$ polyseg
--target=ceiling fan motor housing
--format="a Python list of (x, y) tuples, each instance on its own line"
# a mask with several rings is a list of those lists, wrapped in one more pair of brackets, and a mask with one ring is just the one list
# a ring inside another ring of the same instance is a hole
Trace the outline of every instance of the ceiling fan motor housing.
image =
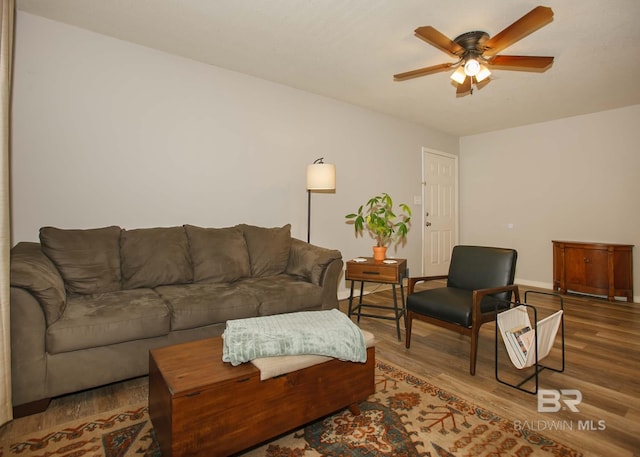
[(481, 31), (472, 31), (460, 35), (453, 40), (457, 44), (464, 48), (464, 52), (460, 56), (461, 59), (465, 59), (468, 57), (477, 57), (481, 56), (485, 49), (484, 44), (489, 38), (488, 33)]

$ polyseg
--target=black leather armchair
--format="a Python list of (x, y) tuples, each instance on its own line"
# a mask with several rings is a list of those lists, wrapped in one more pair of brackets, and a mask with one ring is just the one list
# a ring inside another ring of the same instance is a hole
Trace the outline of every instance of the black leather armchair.
[[(453, 248), (449, 271), (448, 275), (424, 277), (409, 278), (408, 283), (406, 326), (406, 348), (410, 348), (412, 324), (415, 319), (455, 331), (470, 336), (470, 374), (475, 375), (479, 329), (482, 324), (495, 319), (496, 310), (508, 308), (513, 293), (515, 302), (520, 302), (518, 286), (513, 285), (518, 252), (513, 249), (460, 245)], [(416, 283), (437, 279), (448, 279), (445, 287), (414, 292)]]

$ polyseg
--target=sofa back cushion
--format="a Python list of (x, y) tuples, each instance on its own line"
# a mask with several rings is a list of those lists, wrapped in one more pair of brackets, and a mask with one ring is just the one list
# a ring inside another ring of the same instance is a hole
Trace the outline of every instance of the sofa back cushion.
[(204, 228), (191, 225), (184, 225), (189, 243), (190, 254), (193, 264), (193, 282), (211, 283), (232, 282), (242, 278), (251, 276), (251, 267), (247, 245), (242, 231), (238, 227), (220, 228)]
[(121, 280), (119, 246), (121, 228), (114, 226), (95, 229), (61, 229), (53, 227), (44, 227), (40, 229), (40, 240), (43, 252), (55, 265), (63, 278), (67, 292), (83, 295), (116, 291), (121, 289)]
[(268, 228), (253, 226), (241, 223), (238, 227), (242, 230), (248, 247), (252, 277), (258, 277), (273, 276), (284, 273), (288, 265), (291, 244), (290, 223), (280, 228)]
[(130, 230), (122, 230), (120, 248), (123, 289), (132, 289), (146, 287), (151, 288), (162, 285), (191, 283), (193, 279), (192, 267), (187, 238), (183, 227), (162, 227)]

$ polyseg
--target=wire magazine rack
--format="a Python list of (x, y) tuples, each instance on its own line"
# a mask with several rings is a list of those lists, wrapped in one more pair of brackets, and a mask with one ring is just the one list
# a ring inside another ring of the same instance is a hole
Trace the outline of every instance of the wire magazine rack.
[[(524, 303), (517, 303), (509, 302), (510, 307), (502, 311), (496, 309), (495, 341), (495, 374), (496, 380), (504, 384), (530, 394), (537, 394), (539, 386), (539, 373), (545, 369), (557, 372), (563, 372), (565, 368), (564, 311), (564, 303), (562, 298), (559, 294), (537, 291), (525, 291), (524, 296)], [(512, 364), (519, 370), (534, 367), (534, 372), (515, 385), (499, 377), (499, 339), (502, 339)], [(559, 309), (539, 321), (536, 307), (527, 303), (527, 294), (536, 294), (553, 296), (559, 299)], [(541, 364), (540, 361), (547, 357), (553, 348), (556, 337), (560, 332), (561, 344), (561, 367), (552, 367)], [(513, 335), (509, 335), (513, 330), (527, 327), (534, 332), (528, 335), (531, 340), (530, 346), (526, 352), (520, 350), (517, 341)], [(534, 378), (536, 386), (531, 390), (522, 386)]]

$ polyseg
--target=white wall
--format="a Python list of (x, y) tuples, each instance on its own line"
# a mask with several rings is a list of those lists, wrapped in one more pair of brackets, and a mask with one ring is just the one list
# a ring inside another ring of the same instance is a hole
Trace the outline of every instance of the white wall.
[[(305, 166), (320, 156), (337, 166), (337, 192), (312, 195), (312, 243), (341, 250), (345, 259), (370, 254), (371, 239), (356, 239), (343, 217), (376, 193), (387, 191), (399, 202), (411, 203), (421, 191), (421, 148), (425, 146), (457, 155), (459, 145), (456, 137), (313, 94), (152, 50), (21, 12), (17, 13), (13, 112), (12, 203), (13, 242), (38, 239), (38, 228), (47, 225), (69, 228), (90, 228), (114, 224), (127, 228), (192, 224), (222, 228), (242, 222), (275, 227), (291, 222), (293, 235), (306, 240), (307, 195), (305, 188)], [(409, 268), (419, 272), (421, 233), (419, 224), (410, 232), (408, 247), (390, 254), (409, 259)]]
[(569, 240), (634, 244), (634, 266), (635, 301), (639, 302), (640, 274), (640, 163), (640, 104), (631, 107), (461, 138), (460, 145), (460, 159), (461, 243), (515, 247), (519, 253), (516, 278), (523, 283), (552, 287), (552, 240)]

